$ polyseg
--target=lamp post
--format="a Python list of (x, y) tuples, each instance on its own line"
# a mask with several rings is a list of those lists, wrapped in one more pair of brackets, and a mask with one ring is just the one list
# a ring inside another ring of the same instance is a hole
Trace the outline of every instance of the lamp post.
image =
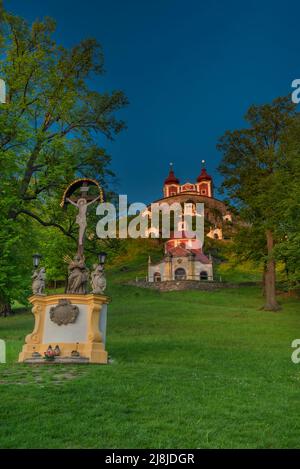
[(33, 259), (33, 265), (35, 269), (39, 266), (40, 258), (41, 260), (42, 256), (40, 254), (36, 253), (35, 254), (34, 253), (32, 257)]
[(104, 266), (106, 260), (107, 254), (106, 252), (100, 252), (98, 255), (99, 264), (102, 266)]

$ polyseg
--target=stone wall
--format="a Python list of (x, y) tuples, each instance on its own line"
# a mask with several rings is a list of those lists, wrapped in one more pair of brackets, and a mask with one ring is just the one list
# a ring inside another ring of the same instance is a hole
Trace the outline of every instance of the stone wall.
[[(191, 202), (198, 203), (202, 202), (206, 207), (206, 205), (210, 208), (217, 209), (225, 215), (227, 211), (226, 204), (222, 201), (213, 197), (204, 196), (193, 192), (183, 192), (176, 195), (168, 197), (155, 200), (156, 201), (152, 203), (159, 203), (164, 202), (170, 204), (176, 202), (180, 203)], [(149, 207), (150, 209), (151, 205), (150, 203)]]
[(173, 281), (155, 282), (148, 282), (144, 280), (140, 280), (136, 281), (131, 281), (127, 284), (143, 288), (148, 288), (153, 290), (157, 290), (162, 292), (167, 291), (193, 290), (212, 291), (224, 288), (237, 288), (243, 286), (251, 286), (259, 284), (258, 282), (246, 282), (238, 284), (228, 283), (222, 282), (204, 281), (200, 281), (184, 280), (179, 281), (171, 280)]

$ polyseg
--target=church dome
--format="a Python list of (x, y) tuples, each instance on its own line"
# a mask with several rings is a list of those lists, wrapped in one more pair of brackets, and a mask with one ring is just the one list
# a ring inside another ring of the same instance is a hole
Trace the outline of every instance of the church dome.
[(201, 172), (197, 179), (197, 182), (208, 181), (212, 180), (211, 176), (207, 173), (205, 168), (203, 167), (201, 170)]
[(170, 169), (168, 177), (165, 179), (164, 184), (165, 185), (175, 184), (179, 184), (180, 183), (178, 178), (175, 177), (174, 171), (172, 167), (170, 167)]

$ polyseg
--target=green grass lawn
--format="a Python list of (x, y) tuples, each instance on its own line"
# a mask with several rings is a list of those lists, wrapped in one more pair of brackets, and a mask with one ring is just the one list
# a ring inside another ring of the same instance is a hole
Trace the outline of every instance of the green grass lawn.
[(286, 448), (300, 447), (300, 366), (291, 362), (291, 341), (300, 337), (300, 320), (299, 301), (287, 298), (282, 301), (283, 309), (279, 314), (259, 311), (262, 301), (259, 288), (254, 287), (208, 292), (201, 291), (162, 293), (117, 285), (109, 288), (112, 299), (109, 309), (107, 348), (111, 358), (111, 364), (106, 366), (84, 365), (28, 366), (16, 363), (25, 335), (32, 330), (33, 318), (30, 313), (0, 319), (0, 338), (7, 339), (8, 363), (0, 366), (0, 447), (7, 448)]

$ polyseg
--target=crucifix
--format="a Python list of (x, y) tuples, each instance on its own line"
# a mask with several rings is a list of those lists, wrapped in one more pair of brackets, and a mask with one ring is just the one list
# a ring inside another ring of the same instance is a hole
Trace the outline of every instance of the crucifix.
[[(85, 232), (87, 225), (87, 210), (88, 206), (100, 199), (102, 200), (102, 191), (100, 191), (100, 195), (96, 197), (88, 195), (89, 187), (88, 182), (90, 182), (94, 185), (100, 186), (95, 181), (86, 179), (81, 179), (83, 180), (78, 180), (71, 184), (66, 191), (63, 198), (64, 205), (67, 201), (78, 209), (78, 213), (76, 217), (76, 222), (79, 226), (78, 247), (77, 253), (82, 259), (84, 248), (84, 238)], [(78, 186), (81, 194), (76, 197), (71, 197), (74, 192), (78, 189)]]

